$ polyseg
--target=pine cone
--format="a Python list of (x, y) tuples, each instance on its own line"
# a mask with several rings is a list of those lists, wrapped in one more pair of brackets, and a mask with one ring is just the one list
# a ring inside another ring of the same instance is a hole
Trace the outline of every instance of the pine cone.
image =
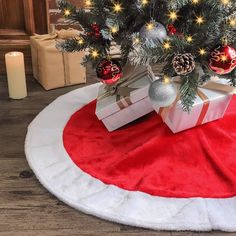
[(195, 63), (194, 58), (191, 53), (187, 53), (183, 54), (177, 54), (173, 59), (172, 64), (175, 71), (178, 75), (186, 75), (192, 72), (195, 68)]

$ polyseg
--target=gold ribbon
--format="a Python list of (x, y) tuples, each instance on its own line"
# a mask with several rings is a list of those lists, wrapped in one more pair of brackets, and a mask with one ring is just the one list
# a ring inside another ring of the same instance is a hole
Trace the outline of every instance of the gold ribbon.
[[(228, 94), (236, 94), (236, 88), (225, 84), (221, 84), (214, 81), (209, 81), (209, 82), (202, 86), (201, 87), (201, 88), (210, 89), (208, 90), (219, 91)], [(203, 102), (203, 106), (200, 114), (196, 124), (195, 126), (201, 125), (203, 122), (209, 109), (210, 103), (210, 99), (199, 89), (197, 89), (197, 95), (201, 98)], [(162, 118), (164, 122), (168, 116), (170, 112), (177, 104), (180, 99), (180, 95), (179, 92), (175, 101), (172, 105), (168, 107), (164, 107), (160, 108), (159, 113), (159, 114)], [(180, 83), (180, 79), (178, 78), (173, 81), (176, 83)]]
[(63, 59), (64, 69), (63, 67), (64, 71), (64, 77), (65, 85), (70, 85), (71, 83), (70, 68), (69, 57), (68, 59), (69, 54), (67, 53), (62, 52)]
[(59, 39), (65, 39), (74, 38), (78, 37), (80, 32), (74, 29), (70, 28), (66, 30), (61, 29), (63, 30), (57, 30), (55, 31), (51, 34), (46, 34), (42, 35), (36, 34), (32, 37), (35, 39), (42, 40), (42, 41), (46, 40)]
[(226, 84), (221, 84), (214, 81), (209, 81), (209, 82), (202, 86), (200, 87), (211, 90), (218, 91), (225, 93), (236, 94), (236, 88), (228, 85)]

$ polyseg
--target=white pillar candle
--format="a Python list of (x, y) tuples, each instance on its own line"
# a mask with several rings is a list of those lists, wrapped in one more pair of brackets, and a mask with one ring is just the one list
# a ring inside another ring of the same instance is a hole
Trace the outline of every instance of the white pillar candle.
[(26, 79), (25, 72), (24, 58), (24, 54), (20, 52), (10, 52), (6, 54), (5, 55), (6, 67), (7, 71), (8, 87), (9, 93), (9, 97), (13, 99), (21, 99), (26, 97), (27, 95)]

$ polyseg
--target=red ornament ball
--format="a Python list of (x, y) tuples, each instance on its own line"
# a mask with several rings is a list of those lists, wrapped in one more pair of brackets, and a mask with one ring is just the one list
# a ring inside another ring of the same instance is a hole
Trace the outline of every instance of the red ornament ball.
[(213, 72), (214, 70), (214, 72), (219, 75), (223, 75), (228, 74), (233, 71), (236, 67), (236, 50), (232, 47), (228, 45), (223, 45), (225, 46), (220, 45), (211, 52), (209, 62), (209, 66)]
[(87, 35), (89, 36), (93, 36), (98, 39), (99, 37), (100, 39), (101, 34), (99, 25), (97, 23), (93, 23), (92, 25), (91, 23), (91, 32), (88, 32)]
[(93, 29), (94, 35), (97, 39), (98, 38), (101, 36), (100, 27), (95, 23), (91, 25), (92, 29)]
[(175, 27), (173, 24), (168, 24), (167, 27), (168, 34), (171, 36), (178, 36), (179, 38), (183, 38), (184, 37), (183, 33), (179, 32)]
[(97, 76), (103, 83), (108, 84), (110, 85), (115, 83), (121, 78), (122, 74), (122, 68), (120, 64), (117, 60), (112, 59), (110, 60), (106, 59), (102, 59), (98, 65), (97, 66), (96, 70)]
[(169, 24), (167, 25), (168, 33), (171, 35), (176, 35), (177, 34), (177, 30), (173, 24)]

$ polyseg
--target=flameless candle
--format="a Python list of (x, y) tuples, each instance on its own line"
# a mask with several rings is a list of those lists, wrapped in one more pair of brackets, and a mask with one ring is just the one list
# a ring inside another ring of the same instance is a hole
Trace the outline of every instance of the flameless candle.
[(9, 97), (13, 99), (21, 99), (26, 97), (27, 95), (26, 80), (25, 73), (24, 58), (24, 54), (20, 52), (10, 52), (6, 54), (5, 55), (6, 67), (7, 71), (8, 87), (9, 93)]

